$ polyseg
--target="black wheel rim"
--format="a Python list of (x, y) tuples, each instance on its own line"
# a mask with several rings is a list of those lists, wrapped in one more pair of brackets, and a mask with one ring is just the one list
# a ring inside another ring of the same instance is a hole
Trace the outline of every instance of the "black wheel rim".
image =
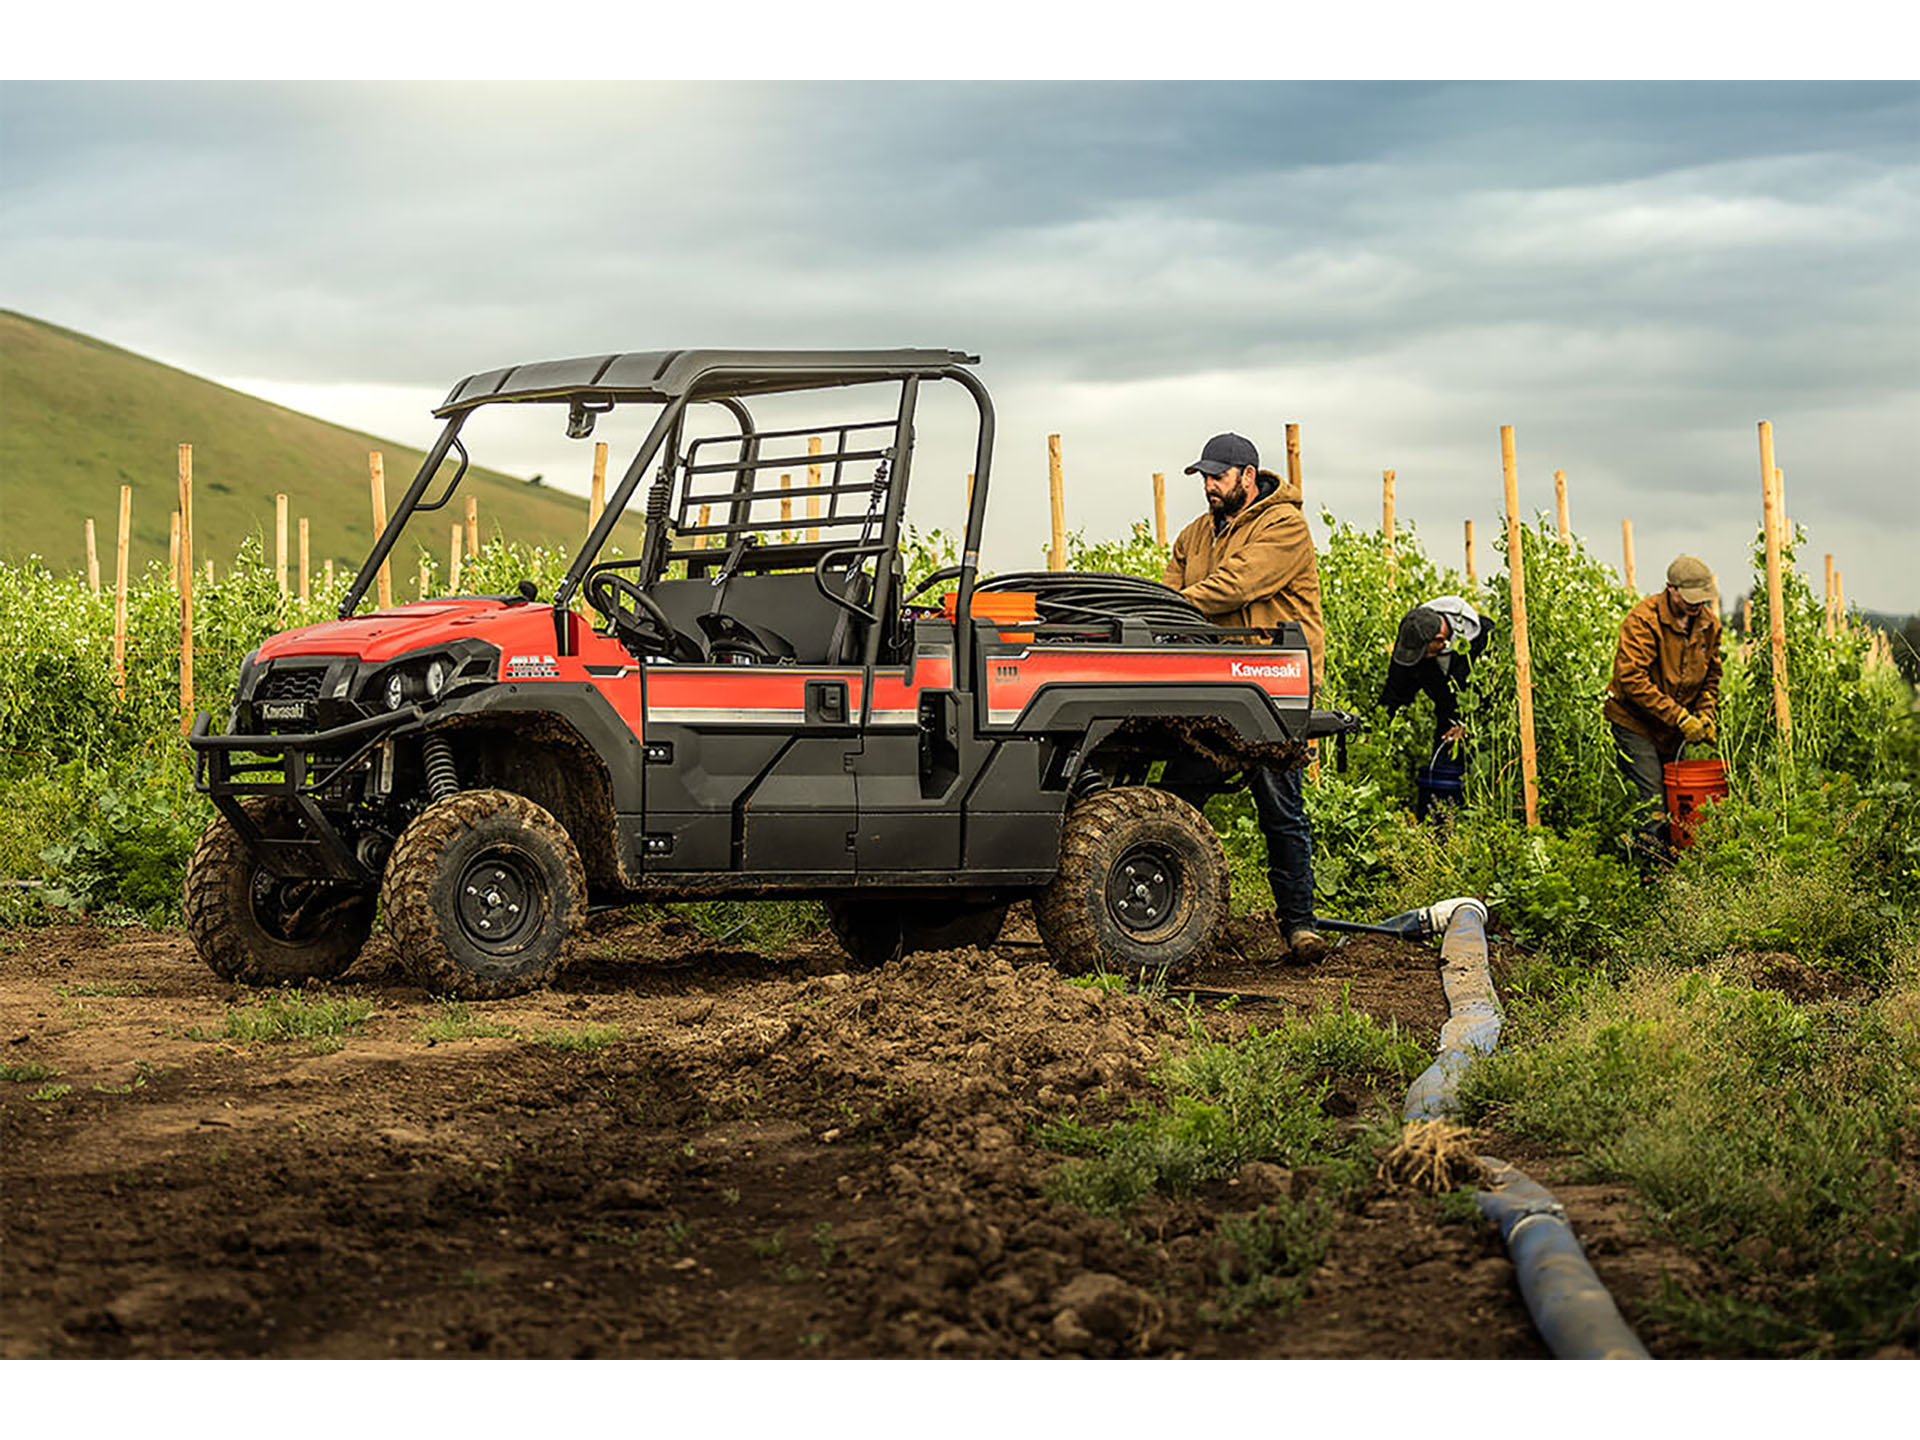
[(1110, 870), (1107, 888), (1108, 905), (1115, 919), (1128, 930), (1142, 933), (1166, 927), (1180, 900), (1182, 872), (1177, 860), (1166, 848), (1158, 845), (1138, 845), (1128, 850)]
[(539, 927), (546, 908), (546, 891), (542, 874), (530, 858), (512, 849), (495, 848), (471, 860), (463, 870), (457, 886), (455, 912), (463, 936), (480, 950), (500, 952), (517, 948)]

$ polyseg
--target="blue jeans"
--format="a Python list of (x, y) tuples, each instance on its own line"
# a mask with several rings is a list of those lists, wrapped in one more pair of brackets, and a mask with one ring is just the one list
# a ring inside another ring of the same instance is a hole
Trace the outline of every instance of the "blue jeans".
[[(1269, 881), (1282, 931), (1314, 924), (1313, 839), (1303, 795), (1304, 770), (1254, 766), (1245, 771), (1267, 851)], [(1199, 809), (1211, 795), (1223, 790), (1230, 773), (1196, 755), (1183, 755), (1167, 762), (1160, 786)]]

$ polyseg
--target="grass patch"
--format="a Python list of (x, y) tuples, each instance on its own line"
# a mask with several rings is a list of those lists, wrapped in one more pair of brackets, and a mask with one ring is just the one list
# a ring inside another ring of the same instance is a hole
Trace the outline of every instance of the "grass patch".
[(49, 1083), (30, 1093), (28, 1099), (34, 1101), (50, 1101), (62, 1098), (72, 1093), (72, 1085), (64, 1083)]
[(417, 1037), (429, 1044), (481, 1038), (511, 1038), (517, 1034), (513, 1027), (476, 1017), (468, 1003), (456, 1001), (442, 1001), (437, 1004), (435, 1016), (423, 1023)]
[(145, 987), (135, 982), (118, 982), (58, 986), (57, 993), (63, 997), (98, 997), (115, 998), (141, 996), (146, 993)]
[(1427, 1062), (1425, 1051), (1344, 1006), (1265, 1030), (1253, 1027), (1232, 1043), (1214, 1042), (1194, 1020), (1187, 1051), (1162, 1063), (1155, 1078), (1168, 1095), (1165, 1107), (1137, 1103), (1127, 1117), (1111, 1125), (1092, 1126), (1067, 1118), (1040, 1129), (1038, 1143), (1083, 1158), (1055, 1169), (1042, 1184), (1046, 1194), (1097, 1214), (1122, 1217), (1154, 1190), (1188, 1194), (1198, 1185), (1231, 1177), (1250, 1161), (1326, 1166), (1325, 1179), (1336, 1192), (1358, 1182), (1365, 1172), (1357, 1137), (1330, 1118), (1323, 1107), (1332, 1075), (1384, 1073), (1397, 1077), (1417, 1074)]
[(1729, 1279), (1718, 1297), (1700, 1301), (1672, 1292), (1653, 1307), (1717, 1353), (1867, 1354), (1911, 1331), (1920, 1283), (1920, 1198), (1900, 1182), (1920, 1080), (1920, 988), (1910, 984), (1870, 1001), (1803, 1005), (1714, 969), (1649, 967), (1615, 983), (1587, 986), (1580, 1005), (1557, 1016), (1535, 1043), (1482, 1059), (1462, 1079), (1462, 1119), (1489, 1122), (1578, 1154), (1589, 1177), (1629, 1183), (1644, 1197), (1655, 1229), (1720, 1266)]
[(61, 1073), (56, 1069), (41, 1062), (21, 1062), (17, 1063), (0, 1064), (0, 1081), (19, 1083), (25, 1083), (49, 1078)]
[(347, 1035), (360, 1034), (373, 1009), (372, 1002), (363, 998), (291, 991), (271, 993), (258, 1003), (228, 1008), (220, 1028), (190, 1027), (186, 1032), (188, 1038), (200, 1041), (230, 1040), (238, 1043), (308, 1041), (316, 1054), (340, 1050)]
[(1217, 1268), (1221, 1286), (1220, 1299), (1203, 1306), (1203, 1318), (1224, 1329), (1240, 1324), (1256, 1310), (1291, 1311), (1305, 1294), (1305, 1276), (1323, 1260), (1332, 1239), (1332, 1211), (1324, 1201), (1315, 1199), (1302, 1203), (1281, 1202), (1263, 1207), (1250, 1216), (1226, 1216), (1219, 1227)]
[(572, 1030), (552, 1029), (528, 1032), (524, 1038), (529, 1042), (564, 1051), (580, 1052), (601, 1049), (619, 1039), (622, 1033), (618, 1026), (589, 1024)]

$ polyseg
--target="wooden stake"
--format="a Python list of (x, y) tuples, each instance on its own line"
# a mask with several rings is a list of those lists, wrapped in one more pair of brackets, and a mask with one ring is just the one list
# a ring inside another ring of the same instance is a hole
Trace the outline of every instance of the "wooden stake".
[(204, 562), (204, 574), (206, 583), (210, 586), (214, 583), (215, 578), (214, 561), (209, 559)]
[(94, 518), (89, 517), (85, 520), (84, 533), (88, 582), (91, 593), (98, 594), (100, 589), (100, 577), (96, 543), (96, 530)]
[(1385, 469), (1383, 473), (1383, 516), (1382, 533), (1384, 537), (1384, 550), (1387, 566), (1387, 583), (1389, 592), (1397, 588), (1397, 560), (1395, 540), (1395, 493), (1396, 477), (1394, 469)]
[(1837, 568), (1834, 573), (1834, 604), (1836, 615), (1836, 632), (1844, 632), (1849, 629), (1847, 613), (1844, 598), (1844, 586), (1843, 573)]
[[(711, 505), (703, 504), (699, 509), (698, 525), (703, 528), (709, 525), (711, 520)], [(695, 548), (703, 549), (708, 548), (709, 537), (705, 535), (695, 536), (694, 544)]]
[(603, 442), (596, 442), (594, 449), (587, 527), (589, 535), (598, 523), (605, 509), (605, 491), (608, 445)]
[(1623, 577), (1626, 587), (1636, 595), (1639, 595), (1635, 566), (1633, 532), (1633, 526), (1630, 518), (1622, 518), (1622, 535), (1624, 566)]
[[(384, 494), (384, 466), (382, 452), (372, 451), (369, 456), (370, 491), (374, 537), (376, 544), (386, 528), (387, 518)], [(377, 578), (377, 603), (381, 609), (390, 608), (393, 602), (389, 559), (382, 561)]]
[(422, 599), (427, 598), (430, 586), (429, 563), (424, 557), (419, 561), (417, 584), (418, 597)]
[(179, 586), (180, 567), (179, 563), (180, 557), (179, 553), (181, 528), (179, 511), (175, 509), (170, 518), (169, 565), (170, 585), (177, 590)]
[(970, 519), (975, 489), (975, 472), (968, 472), (966, 478), (966, 517)]
[(780, 479), (781, 498), (780, 503), (780, 512), (783, 540), (785, 540), (792, 518), (791, 475), (783, 472)]
[(275, 525), (276, 529), (275, 556), (276, 579), (279, 592), (284, 599), (289, 593), (288, 568), (288, 495), (278, 492), (275, 497)]
[(1783, 547), (1793, 543), (1795, 536), (1786, 510), (1784, 496), (1784, 470), (1777, 465), (1773, 471), (1777, 513), (1780, 527), (1781, 541)]
[(1751, 596), (1747, 595), (1742, 602), (1741, 625), (1743, 636), (1750, 635), (1751, 625)]
[(1835, 614), (1833, 597), (1834, 583), (1834, 558), (1832, 552), (1827, 552), (1824, 557), (1824, 583), (1823, 598), (1824, 620), (1824, 633), (1831, 638), (1835, 633)]
[(304, 608), (310, 601), (310, 534), (308, 517), (302, 516), (298, 522), (298, 590), (300, 603)]
[(1556, 469), (1554, 473), (1557, 526), (1559, 542), (1565, 545), (1571, 545), (1566, 478), (1564, 470)]
[(1792, 754), (1790, 703), (1787, 685), (1781, 556), (1783, 514), (1778, 486), (1780, 477), (1774, 463), (1771, 423), (1763, 420), (1758, 427), (1762, 479), (1773, 690), (1776, 719), (1789, 759)]
[(464, 532), (463, 526), (457, 522), (450, 526), (448, 581), (448, 594), (461, 594), (462, 545)]
[(179, 698), (181, 710), (181, 733), (190, 732), (194, 715), (193, 662), (192, 465), (192, 446), (184, 443), (178, 446), (179, 541), (180, 615), (181, 630)]
[[(1303, 477), (1299, 430), (1298, 423), (1288, 423), (1285, 427), (1287, 478), (1292, 490), (1303, 498)], [(1318, 740), (1311, 743), (1311, 754), (1309, 766), (1309, 782), (1317, 783), (1320, 773), (1320, 748)]]
[(1520, 517), (1512, 426), (1500, 426), (1507, 523), (1509, 573), (1521, 749), (1522, 774), (1526, 823), (1530, 828), (1538, 826), (1537, 771), (1530, 656), (1528, 644), (1524, 575), (1523, 532)]
[(1152, 481), (1154, 512), (1154, 534), (1156, 543), (1163, 546), (1168, 543), (1166, 505), (1166, 484), (1164, 472), (1155, 472), (1152, 476)]
[(335, 561), (330, 558), (325, 561), (323, 585), (326, 592), (331, 600), (335, 584)]
[[(809, 521), (817, 520), (821, 514), (819, 496), (815, 494), (807, 496), (806, 517)], [(809, 463), (807, 482), (809, 489), (816, 489), (821, 483), (822, 467), (817, 463)], [(808, 442), (808, 456), (818, 456), (823, 452), (820, 436), (810, 436)], [(820, 537), (818, 525), (810, 525), (806, 531), (806, 543), (817, 543)]]
[(127, 593), (130, 535), (131, 485), (122, 485), (120, 494), (118, 531), (116, 551), (113, 672), (117, 693), (122, 701), (125, 697), (125, 654), (127, 630)]
[(1464, 541), (1466, 574), (1469, 590), (1477, 592), (1479, 583), (1477, 573), (1474, 521), (1468, 518), (1464, 523)]
[(470, 556), (477, 556), (480, 546), (477, 506), (477, 497), (470, 494), (465, 499), (466, 553)]
[(1059, 434), (1050, 434), (1047, 438), (1051, 516), (1051, 537), (1048, 567), (1050, 571), (1063, 571), (1066, 567), (1064, 490), (1060, 438)]

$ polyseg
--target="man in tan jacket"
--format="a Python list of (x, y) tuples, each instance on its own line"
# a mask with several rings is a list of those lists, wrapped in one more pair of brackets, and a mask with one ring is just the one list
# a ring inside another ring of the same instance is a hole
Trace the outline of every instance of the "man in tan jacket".
[[(1300, 625), (1310, 652), (1313, 680), (1318, 683), (1324, 672), (1324, 635), (1315, 552), (1298, 490), (1258, 466), (1257, 448), (1246, 438), (1232, 433), (1212, 437), (1186, 473), (1201, 475), (1209, 509), (1177, 535), (1162, 579), (1222, 627), (1276, 627), (1289, 620)], [(1253, 767), (1246, 774), (1267, 848), (1269, 877), (1279, 925), (1297, 959), (1310, 962), (1324, 957), (1326, 946), (1314, 928), (1313, 839), (1302, 796), (1303, 771)], [(1216, 766), (1191, 754), (1167, 763), (1162, 786), (1198, 807), (1230, 777)]]
[(1622, 774), (1640, 795), (1648, 814), (1638, 833), (1638, 844), (1656, 857), (1670, 854), (1670, 834), (1665, 812), (1663, 766), (1678, 759), (1685, 744), (1715, 741), (1721, 669), (1721, 622), (1715, 607), (1717, 592), (1710, 567), (1697, 556), (1681, 555), (1668, 567), (1666, 588), (1636, 604), (1622, 622), (1605, 714), (1613, 728)]

